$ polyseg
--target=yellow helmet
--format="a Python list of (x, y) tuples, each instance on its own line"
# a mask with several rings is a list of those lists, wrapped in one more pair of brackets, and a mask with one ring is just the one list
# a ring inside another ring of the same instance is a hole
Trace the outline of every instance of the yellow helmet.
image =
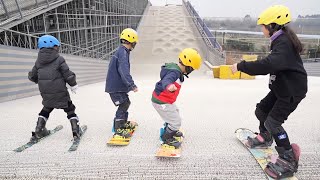
[(137, 43), (138, 41), (138, 34), (135, 30), (130, 28), (125, 28), (127, 29), (124, 29), (120, 35), (120, 40), (123, 40), (121, 39), (128, 41), (130, 43)]
[(289, 8), (285, 6), (281, 5), (275, 5), (268, 8), (260, 14), (257, 23), (257, 25), (268, 25), (272, 23), (275, 23), (279, 25), (284, 25), (290, 22), (291, 20), (291, 14)]
[(202, 59), (199, 53), (195, 50), (191, 48), (186, 48), (180, 53), (179, 58), (181, 61), (183, 65), (192, 67), (194, 69), (199, 69), (201, 65), (202, 61)]

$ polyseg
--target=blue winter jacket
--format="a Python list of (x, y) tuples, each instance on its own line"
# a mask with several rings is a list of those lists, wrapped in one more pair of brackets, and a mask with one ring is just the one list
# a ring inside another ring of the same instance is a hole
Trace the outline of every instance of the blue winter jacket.
[(127, 93), (137, 87), (134, 82), (131, 75), (130, 74), (130, 64), (129, 60), (130, 50), (128, 50), (125, 46), (121, 45), (115, 53), (112, 58), (110, 62), (106, 79), (106, 85), (105, 92), (110, 93), (123, 92)]

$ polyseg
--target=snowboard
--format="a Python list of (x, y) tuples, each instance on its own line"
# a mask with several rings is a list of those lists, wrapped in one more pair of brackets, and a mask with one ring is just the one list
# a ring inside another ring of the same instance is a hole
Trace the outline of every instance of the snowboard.
[[(262, 149), (262, 148), (256, 149), (258, 148), (249, 148), (247, 145), (247, 138), (250, 137), (255, 137), (256, 135), (254, 132), (248, 129), (244, 128), (240, 128), (235, 131), (235, 134), (238, 139), (249, 151), (256, 160), (264, 172), (268, 180), (273, 180), (273, 178), (269, 176), (268, 175), (265, 171), (266, 165), (267, 167), (268, 162), (272, 161), (276, 159), (278, 154), (277, 154), (276, 150), (271, 147)], [(296, 180), (298, 179), (294, 176), (286, 178), (281, 179), (283, 180)]]
[[(176, 149), (175, 147), (167, 145), (167, 144), (162, 143), (160, 147), (158, 149), (155, 155), (157, 157), (173, 158), (177, 158), (181, 157), (181, 151), (182, 153), (181, 144), (180, 147)], [(183, 142), (185, 134), (186, 133), (182, 130), (180, 130), (183, 134), (183, 136), (178, 140), (181, 142)], [(162, 127), (160, 131), (160, 137), (163, 132), (164, 130)], [(161, 141), (161, 138), (160, 139)]]
[(21, 152), (28, 148), (29, 148), (38, 143), (44, 139), (54, 134), (62, 129), (63, 127), (62, 125), (58, 125), (58, 126), (51, 130), (47, 130), (49, 131), (49, 134), (48, 135), (36, 140), (31, 140), (27, 143), (13, 150), (13, 151), (17, 152)]
[(81, 125), (82, 133), (81, 137), (73, 140), (73, 142), (68, 151), (70, 152), (75, 151), (76, 151), (80, 143), (83, 136), (87, 130), (87, 125), (83, 125), (82, 127)]
[(129, 145), (133, 135), (135, 132), (138, 126), (138, 125), (139, 124), (134, 121), (130, 121), (131, 124), (134, 124), (135, 127), (133, 131), (131, 132), (131, 136), (127, 138), (122, 137), (113, 135), (109, 140), (108, 139), (107, 145), (114, 146), (125, 146)]

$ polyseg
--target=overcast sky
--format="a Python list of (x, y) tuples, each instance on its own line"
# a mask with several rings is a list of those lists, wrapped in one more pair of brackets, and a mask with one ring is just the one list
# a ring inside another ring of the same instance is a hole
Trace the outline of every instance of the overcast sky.
[[(201, 17), (243, 17), (247, 14), (253, 17), (257, 17), (261, 11), (270, 6), (277, 4), (281, 4), (285, 5), (289, 7), (294, 18), (296, 18), (299, 14), (301, 15), (320, 14), (320, 0), (190, 0), (191, 3), (199, 13)], [(181, 0), (150, 0), (153, 5), (165, 5), (166, 1), (173, 4), (181, 4)]]

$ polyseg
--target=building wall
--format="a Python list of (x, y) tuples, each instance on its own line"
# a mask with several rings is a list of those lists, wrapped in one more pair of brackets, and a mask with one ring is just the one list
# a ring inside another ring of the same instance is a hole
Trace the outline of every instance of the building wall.
[[(39, 94), (38, 86), (30, 81), (28, 79), (28, 73), (32, 68), (34, 64), (37, 57), (37, 51), (28, 49), (0, 46), (0, 102), (31, 96)], [(83, 58), (76, 56), (61, 54), (65, 58), (67, 63), (72, 71), (76, 73), (78, 85), (81, 86), (88, 84), (99, 82), (103, 82), (105, 80), (108, 62), (104, 61), (87, 58)]]

